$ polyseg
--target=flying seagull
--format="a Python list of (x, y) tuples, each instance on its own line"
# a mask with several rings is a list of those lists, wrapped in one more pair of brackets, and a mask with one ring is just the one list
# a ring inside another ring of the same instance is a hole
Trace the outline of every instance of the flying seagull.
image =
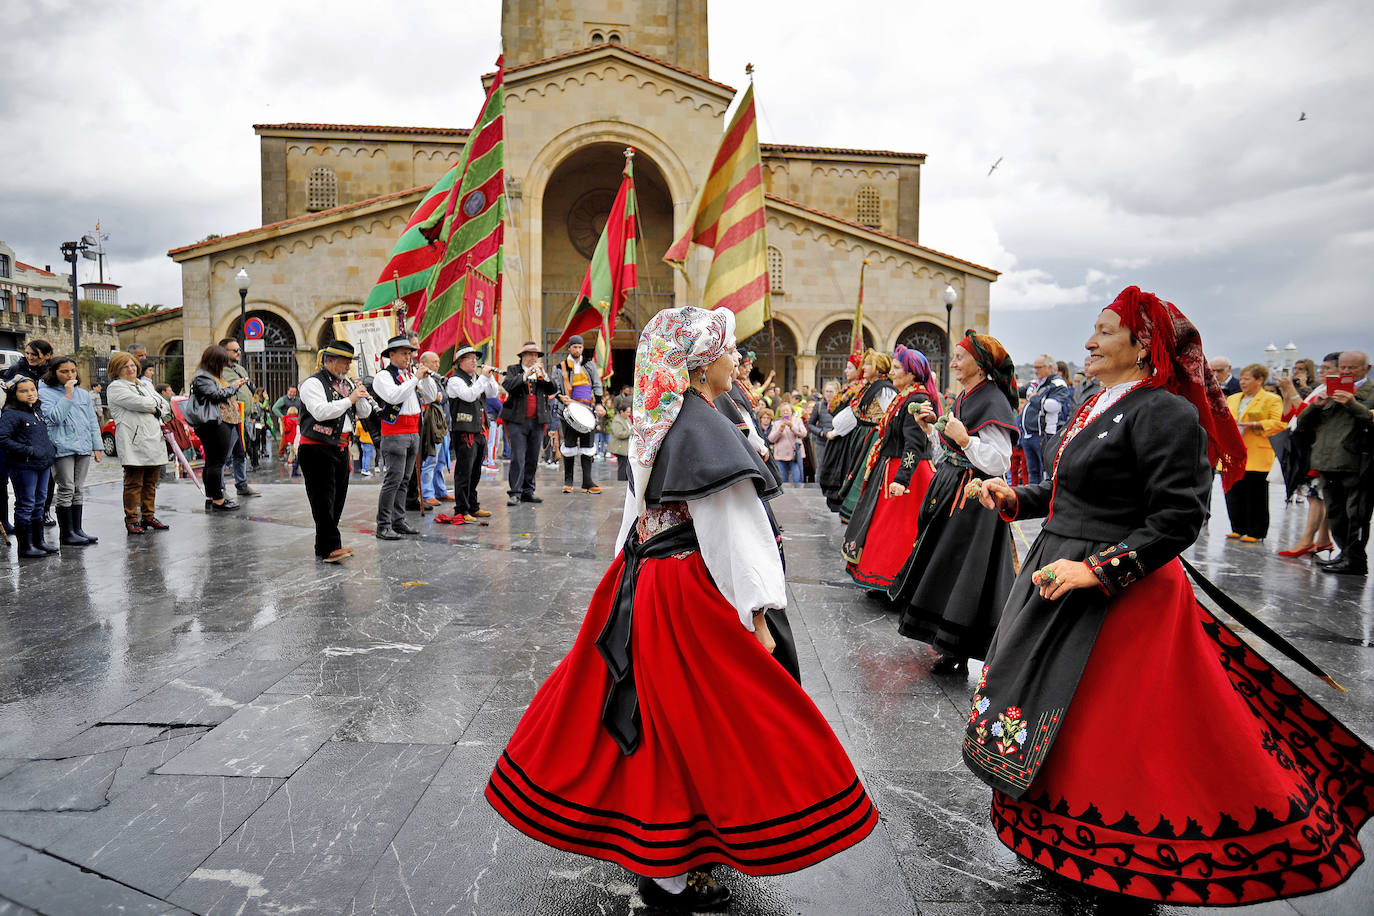
[(1301, 112), (1300, 117), (1296, 120), (1301, 121), (1307, 120), (1307, 116), (1305, 112)]
[(999, 158), (990, 168), (987, 174), (990, 176), (1000, 164), (1003, 160), (1003, 157), (999, 157)]

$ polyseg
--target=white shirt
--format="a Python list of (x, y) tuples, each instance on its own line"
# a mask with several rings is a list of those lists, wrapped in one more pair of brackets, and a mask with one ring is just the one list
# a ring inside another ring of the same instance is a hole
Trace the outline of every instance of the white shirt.
[[(313, 375), (300, 384), (298, 394), (307, 413), (315, 420), (328, 421), (346, 415), (349, 408), (354, 407), (357, 417), (366, 417), (371, 414), (372, 408), (370, 401), (365, 398), (358, 401), (355, 406), (348, 398), (330, 400), (319, 378)], [(351, 432), (353, 422), (346, 417), (342, 431)], [(298, 426), (296, 444), (299, 444), (301, 432)]]
[[(786, 607), (786, 585), (781, 559), (764, 507), (751, 480), (742, 480), (721, 491), (687, 502), (704, 562), (715, 585), (735, 609), (745, 630), (754, 631), (753, 614), (759, 610)], [(621, 546), (638, 517), (636, 498), (627, 486), (624, 513), (616, 544)]]
[[(968, 443), (963, 449), (964, 456), (980, 471), (991, 476), (1004, 477), (1009, 472), (1011, 465), (1012, 445), (1009, 431), (1000, 426), (988, 424), (976, 435), (970, 434)], [(932, 424), (927, 434), (933, 449), (938, 450), (944, 447), (938, 433)]]
[(446, 392), (449, 397), (469, 402), (473, 402), (486, 397), (499, 397), (500, 389), (494, 378), (480, 374), (474, 377), (474, 381), (470, 383), (463, 380), (459, 375), (455, 374), (447, 381)]
[(403, 381), (399, 383), (395, 382), (389, 370), (384, 368), (373, 380), (373, 391), (381, 398), (391, 404), (401, 406), (400, 415), (420, 414), (421, 410), (416, 387), (430, 401), (438, 398), (438, 390), (432, 376), (426, 376), (423, 381), (419, 380), (412, 369), (401, 370)]
[[(837, 437), (849, 434), (858, 426), (858, 419), (851, 408), (847, 406), (833, 417), (832, 428)], [(877, 394), (875, 399), (879, 407), (885, 412), (897, 395), (896, 391), (891, 388), (885, 388)]]

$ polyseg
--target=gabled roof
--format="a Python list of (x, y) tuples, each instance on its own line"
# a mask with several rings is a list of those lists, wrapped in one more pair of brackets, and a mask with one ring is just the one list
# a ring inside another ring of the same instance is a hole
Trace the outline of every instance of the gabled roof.
[(771, 154), (784, 157), (791, 155), (806, 156), (819, 155), (849, 157), (910, 159), (923, 161), (928, 157), (923, 153), (858, 149), (803, 146), (780, 144), (760, 143), (761, 153), (766, 157)]
[(828, 212), (818, 210), (773, 194), (765, 194), (766, 201), (784, 210), (791, 210), (797, 215), (817, 221), (826, 221), (839, 224), (854, 235), (869, 236), (891, 247), (896, 247), (936, 263), (962, 270), (971, 269), (990, 281), (995, 281), (1000, 271), (923, 246), (913, 241), (899, 237)]
[[(526, 72), (541, 68), (558, 69), (550, 66), (583, 58), (610, 56), (619, 56), (640, 61), (709, 85), (730, 95), (736, 92), (735, 88), (703, 75), (620, 44), (607, 42), (578, 49), (550, 57), (504, 69), (507, 82), (512, 81), (512, 77), (517, 80)], [(489, 86), (495, 75), (494, 71), (481, 76), (484, 86)]]
[(131, 329), (147, 325), (160, 323), (176, 316), (182, 311), (182, 307), (178, 306), (158, 310), (150, 313), (121, 320), (114, 323), (113, 327), (120, 329)]
[(249, 239), (263, 239), (285, 235), (321, 224), (332, 222), (342, 216), (357, 215), (366, 210), (382, 210), (407, 203), (406, 198), (414, 196), (416, 204), (430, 186), (422, 186), (368, 199), (326, 210), (312, 213), (233, 234), (211, 239), (169, 250), (166, 254), (177, 262), (217, 250), (236, 247)]
[(15, 263), (18, 268), (29, 272), (33, 272), (45, 277), (56, 277), (56, 274), (47, 270), (16, 260)]
[(359, 134), (384, 134), (417, 135), (428, 134), (466, 138), (471, 130), (466, 128), (418, 127), (406, 126), (334, 124), (295, 122), (273, 124), (253, 124), (254, 131), (260, 133), (266, 131)]

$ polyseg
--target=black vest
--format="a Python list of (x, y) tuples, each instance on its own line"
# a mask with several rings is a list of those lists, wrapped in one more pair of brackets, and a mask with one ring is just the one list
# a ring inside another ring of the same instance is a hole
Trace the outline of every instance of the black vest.
[[(467, 401), (457, 397), (450, 397), (450, 432), (482, 433), (485, 408), (485, 397), (480, 396), (476, 401)], [(474, 378), (455, 368), (454, 376), (470, 385), (474, 383)]]
[[(348, 412), (332, 420), (315, 420), (303, 402), (300, 408), (299, 430), (302, 437), (321, 443), (337, 446), (341, 443), (343, 427), (348, 417)], [(320, 381), (327, 401), (336, 401), (344, 398), (336, 389), (336, 381), (333, 375), (326, 370), (322, 369), (312, 376)]]
[[(382, 423), (394, 424), (400, 416), (405, 399), (399, 404), (393, 404), (383, 398), (376, 396), (374, 392), (370, 391), (374, 400), (379, 406), (379, 418)], [(382, 369), (389, 373), (397, 385), (401, 385), (401, 369), (393, 364), (389, 364)]]

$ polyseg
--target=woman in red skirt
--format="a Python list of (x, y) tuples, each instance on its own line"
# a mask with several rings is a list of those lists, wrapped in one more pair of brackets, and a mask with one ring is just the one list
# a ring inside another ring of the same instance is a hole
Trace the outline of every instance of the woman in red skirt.
[(920, 351), (897, 345), (889, 376), (897, 392), (878, 426), (877, 437), (866, 459), (862, 491), (854, 514), (846, 529), (842, 550), (848, 572), (857, 584), (886, 596), (886, 591), (902, 568), (915, 543), (922, 501), (934, 473), (930, 442), (917, 419), (923, 415), (931, 423), (942, 410), (927, 358)]
[(722, 908), (731, 895), (701, 870), (719, 862), (752, 876), (794, 872), (862, 841), (876, 824), (877, 813), (827, 722), (798, 684), (770, 654), (774, 645), (764, 612), (787, 604), (782, 564), (763, 501), (780, 492), (776, 480), (758, 455), (710, 402), (729, 389), (735, 362), (733, 312), (689, 307), (660, 311), (642, 333), (636, 357), (630, 488), (619, 541), (623, 546), (595, 593), (575, 645), (539, 690), (494, 769), (485, 796), (514, 828), (551, 846), (619, 864), (640, 875), (639, 892), (646, 903), (685, 911)]
[(1018, 854), (1069, 879), (1134, 897), (1189, 905), (1237, 905), (1322, 891), (1343, 882), (1364, 858), (1356, 834), (1374, 809), (1374, 752), (1198, 603), (1178, 558), (1205, 522), (1214, 461), (1228, 486), (1244, 473), (1245, 450), (1201, 350), (1197, 330), (1174, 306), (1131, 286), (1098, 317), (1084, 368), (1103, 388), (1075, 415), (1044, 483), (1011, 489), (1001, 479), (982, 482), (980, 500), (1006, 518), (1047, 518), (1012, 590), (973, 701), (962, 753), (972, 771), (994, 788), (991, 819), (1001, 839)]

